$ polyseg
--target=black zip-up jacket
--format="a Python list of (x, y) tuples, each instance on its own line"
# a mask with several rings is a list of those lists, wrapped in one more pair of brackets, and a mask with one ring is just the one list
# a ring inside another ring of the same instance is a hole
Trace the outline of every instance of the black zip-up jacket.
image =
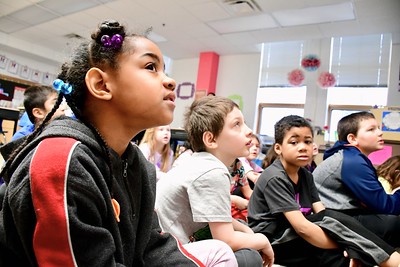
[[(199, 266), (170, 234), (162, 233), (154, 210), (156, 175), (154, 166), (147, 161), (135, 145), (130, 144), (121, 158), (110, 149), (114, 177), (113, 188), (113, 197), (120, 205), (120, 223), (116, 219), (107, 182), (110, 177), (110, 171), (105, 158), (104, 150), (99, 144), (92, 131), (78, 120), (62, 117), (53, 121), (45, 130), (17, 155), (5, 178), (7, 188), (0, 216), (0, 266), (36, 266), (44, 264), (37, 259), (46, 259), (46, 255), (37, 255), (43, 253), (35, 248), (34, 236), (39, 234), (37, 214), (34, 209), (31, 189), (31, 161), (39, 144), (42, 140), (54, 137), (68, 137), (79, 141), (71, 154), (66, 174), (66, 188), (65, 192), (66, 204), (67, 229), (53, 229), (56, 225), (49, 227), (49, 233), (67, 234), (71, 250), (69, 255), (59, 255), (73, 260), (73, 266)], [(48, 161), (36, 163), (39, 170), (43, 166), (55, 164), (58, 156)], [(46, 194), (50, 185), (42, 183), (38, 190)], [(54, 250), (50, 247), (49, 255), (56, 255), (59, 244), (54, 243)], [(52, 207), (57, 200), (45, 204), (42, 212), (46, 213), (46, 207)], [(58, 147), (50, 147), (49, 149), (57, 153)]]

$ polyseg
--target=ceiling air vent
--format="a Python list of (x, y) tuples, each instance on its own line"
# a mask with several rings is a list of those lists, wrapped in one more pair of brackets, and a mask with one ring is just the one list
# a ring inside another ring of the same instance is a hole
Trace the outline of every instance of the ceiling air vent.
[(226, 8), (233, 14), (238, 14), (236, 15), (245, 14), (259, 12), (262, 10), (255, 0), (223, 0), (223, 3)]
[(64, 35), (64, 37), (68, 38), (69, 39), (83, 39), (83, 37), (79, 35), (74, 33), (72, 33)]

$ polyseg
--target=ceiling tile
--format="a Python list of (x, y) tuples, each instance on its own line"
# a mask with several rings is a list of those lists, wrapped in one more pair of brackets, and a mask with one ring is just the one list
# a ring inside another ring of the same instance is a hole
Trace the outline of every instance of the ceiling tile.
[(206, 3), (199, 3), (184, 7), (188, 10), (188, 12), (192, 14), (204, 22), (219, 20), (227, 18), (231, 17), (230, 16), (230, 14), (218, 4), (214, 2), (210, 2)]
[(270, 15), (266, 14), (259, 15), (249, 16), (215, 21), (207, 23), (208, 25), (213, 28), (218, 32), (222, 34), (223, 33), (230, 33), (237, 32), (250, 31), (269, 28), (273, 28), (278, 26), (274, 20)]
[(354, 20), (355, 16), (351, 2), (346, 2), (348, 3), (344, 3), (328, 6), (321, 6), (311, 7), (300, 9), (296, 9), (284, 10), (272, 12), (273, 17), (278, 21), (280, 25), (285, 26), (292, 26), (333, 22), (350, 20)]

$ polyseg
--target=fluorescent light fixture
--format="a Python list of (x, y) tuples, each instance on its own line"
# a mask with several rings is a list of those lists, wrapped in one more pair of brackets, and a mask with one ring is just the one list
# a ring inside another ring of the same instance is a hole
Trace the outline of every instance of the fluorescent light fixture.
[(87, 9), (97, 6), (101, 4), (96, 1), (90, 0), (46, 0), (44, 1), (39, 3), (40, 6), (48, 10), (56, 13), (57, 14), (66, 15), (71, 14)]
[(26, 7), (8, 15), (7, 17), (8, 17), (16, 21), (19, 21), (27, 23), (29, 25), (35, 25), (52, 20), (59, 17), (56, 13), (51, 13), (40, 7), (35, 5), (31, 5), (31, 6)]
[(163, 42), (167, 41), (167, 39), (160, 35), (159, 35), (156, 33), (152, 31), (148, 34), (149, 35), (147, 37), (151, 40), (156, 43)]
[(28, 23), (17, 21), (6, 16), (2, 17), (0, 17), (0, 31), (8, 34), (14, 32), (24, 29), (30, 26)]
[(30, 27), (46, 22), (50, 21), (62, 16), (74, 13), (100, 5), (116, 0), (102, 0), (98, 1), (88, 0), (45, 0), (28, 6), (0, 18), (0, 30), (7, 33), (11, 33)]
[(258, 15), (240, 17), (229, 19), (210, 22), (207, 24), (221, 34), (232, 33), (237, 32), (250, 31), (263, 29), (274, 28), (278, 27), (274, 20), (270, 15), (266, 14), (262, 14)]
[(277, 11), (272, 13), (273, 17), (283, 26), (292, 26), (313, 24), (342, 21), (353, 20), (355, 19), (355, 16), (353, 6), (351, 2), (345, 2), (339, 4), (326, 6), (312, 7), (294, 10), (287, 10)]

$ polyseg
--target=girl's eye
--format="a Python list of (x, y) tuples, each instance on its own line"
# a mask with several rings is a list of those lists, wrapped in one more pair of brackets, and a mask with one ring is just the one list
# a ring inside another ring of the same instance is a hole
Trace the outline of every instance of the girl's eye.
[(145, 68), (152, 71), (156, 71), (156, 65), (153, 63), (151, 63), (147, 65), (146, 66)]

